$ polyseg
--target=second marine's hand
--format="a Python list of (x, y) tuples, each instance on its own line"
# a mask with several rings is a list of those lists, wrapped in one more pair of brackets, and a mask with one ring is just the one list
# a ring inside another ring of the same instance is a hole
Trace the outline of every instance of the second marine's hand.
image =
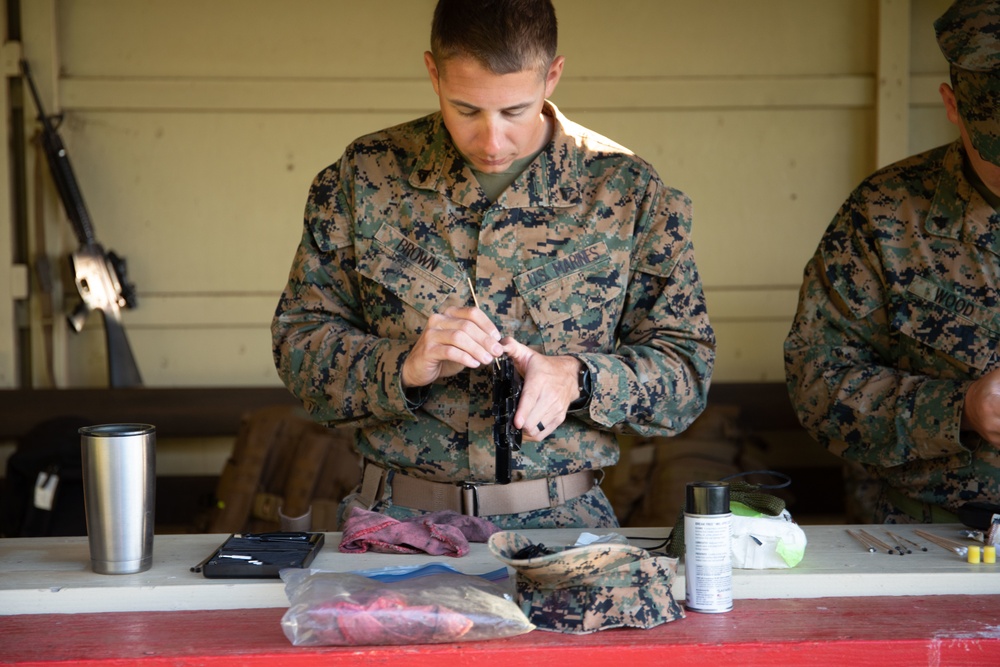
[(961, 424), (962, 430), (975, 431), (985, 440), (995, 447), (1000, 446), (1000, 368), (986, 374), (971, 383), (967, 389), (963, 409)]

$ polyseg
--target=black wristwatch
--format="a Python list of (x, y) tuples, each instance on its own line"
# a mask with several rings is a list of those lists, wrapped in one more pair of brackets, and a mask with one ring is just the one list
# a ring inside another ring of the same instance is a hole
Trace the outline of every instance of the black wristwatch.
[(568, 411), (570, 412), (582, 410), (587, 407), (592, 396), (592, 380), (589, 367), (584, 363), (578, 374), (578, 388), (580, 396), (569, 405)]

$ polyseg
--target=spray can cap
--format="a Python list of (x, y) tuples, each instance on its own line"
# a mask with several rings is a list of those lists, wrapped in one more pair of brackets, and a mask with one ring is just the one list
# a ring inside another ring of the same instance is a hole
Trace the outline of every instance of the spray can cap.
[(730, 514), (730, 486), (728, 482), (716, 481), (705, 481), (686, 484), (686, 512), (690, 514), (704, 515), (723, 514)]

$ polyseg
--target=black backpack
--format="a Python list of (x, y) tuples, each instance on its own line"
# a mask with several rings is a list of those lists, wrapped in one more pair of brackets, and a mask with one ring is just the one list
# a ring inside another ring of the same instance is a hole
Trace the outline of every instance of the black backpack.
[(15, 451), (8, 459), (2, 501), (0, 505), (0, 534), (5, 537), (63, 536), (87, 535), (82, 482), (82, 463), (79, 428), (93, 423), (81, 417), (66, 416), (51, 419), (40, 423), (18, 440)]

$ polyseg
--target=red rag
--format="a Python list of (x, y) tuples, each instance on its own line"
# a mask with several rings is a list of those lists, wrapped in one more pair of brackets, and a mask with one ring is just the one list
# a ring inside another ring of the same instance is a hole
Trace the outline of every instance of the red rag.
[(421, 553), (459, 557), (468, 554), (468, 541), (485, 542), (498, 528), (489, 521), (476, 517), (465, 516), (453, 511), (436, 512), (399, 521), (379, 513), (353, 507), (346, 520), (339, 549), (342, 553), (363, 553), (370, 550), (385, 553)]

